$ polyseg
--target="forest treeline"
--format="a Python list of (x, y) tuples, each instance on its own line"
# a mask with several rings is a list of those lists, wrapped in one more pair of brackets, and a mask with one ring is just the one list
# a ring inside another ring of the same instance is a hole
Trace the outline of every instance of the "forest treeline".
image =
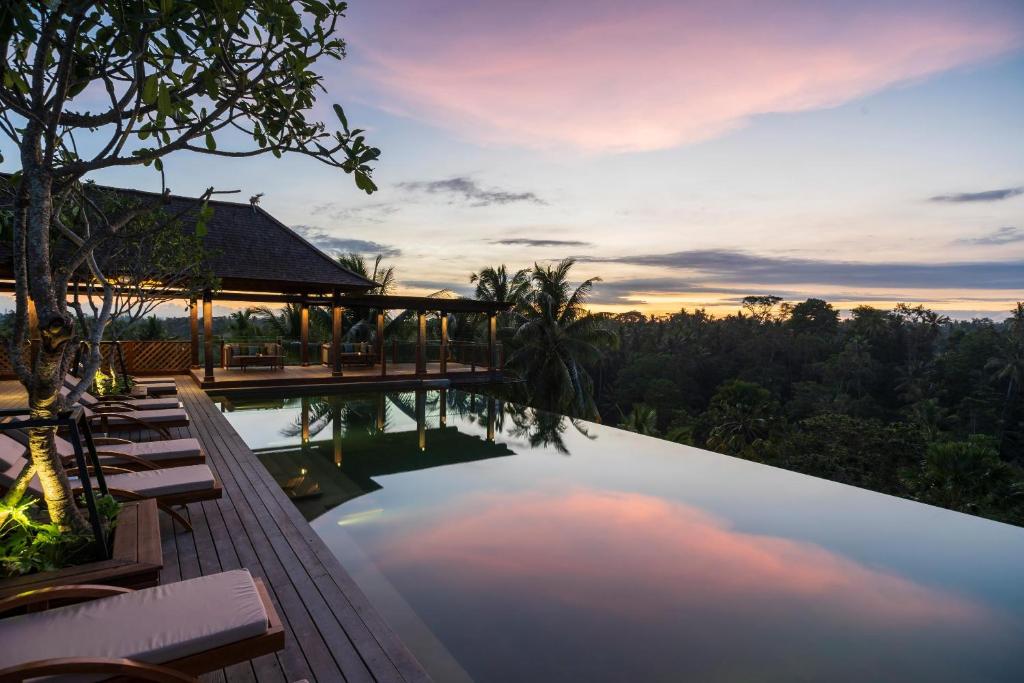
[(887, 310), (861, 305), (844, 318), (826, 301), (813, 298), (791, 306), (774, 296), (750, 296), (739, 313), (714, 319), (701, 310), (656, 317), (633, 313), (603, 316), (616, 331), (618, 342), (593, 367), (595, 402), (603, 421), (636, 431), (837, 481), (1018, 524), (1024, 523), (1024, 408), (1020, 399), (1024, 368), (1024, 305), (1019, 304), (1007, 320), (954, 321), (925, 307), (902, 304)]

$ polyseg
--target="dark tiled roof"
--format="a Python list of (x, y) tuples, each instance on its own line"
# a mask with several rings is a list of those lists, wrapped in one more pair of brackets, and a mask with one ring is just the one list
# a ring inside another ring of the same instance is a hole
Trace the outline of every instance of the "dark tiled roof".
[[(208, 203), (213, 210), (204, 239), (211, 270), (223, 282), (223, 288), (250, 291), (295, 292), (362, 291), (372, 287), (375, 283), (347, 269), (261, 208), (245, 203), (212, 200)], [(181, 213), (182, 230), (193, 230), (200, 205), (197, 199), (172, 195), (162, 209), (171, 216)], [(156, 196), (136, 191), (125, 191), (143, 198)]]
[[(214, 213), (207, 223), (207, 233), (204, 238), (209, 266), (226, 290), (292, 293), (326, 294), (336, 289), (343, 292), (362, 292), (374, 286), (373, 282), (347, 269), (261, 208), (244, 203), (213, 199), (208, 202)], [(169, 215), (181, 215), (181, 230), (193, 232), (201, 203), (195, 198), (171, 195), (161, 209)], [(95, 186), (145, 201), (154, 200), (159, 194), (130, 189)]]

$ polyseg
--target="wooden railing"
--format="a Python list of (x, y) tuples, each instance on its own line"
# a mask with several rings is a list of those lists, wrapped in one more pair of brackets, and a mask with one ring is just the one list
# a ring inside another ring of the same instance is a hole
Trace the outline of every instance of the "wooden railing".
[[(190, 341), (158, 340), (156, 341), (124, 341), (120, 344), (126, 370), (129, 374), (183, 373), (188, 371), (190, 364)], [(114, 342), (101, 342), (102, 366), (120, 374), (121, 368)], [(9, 358), (7, 340), (0, 339), (0, 379), (10, 379), (15, 377), (14, 370)]]

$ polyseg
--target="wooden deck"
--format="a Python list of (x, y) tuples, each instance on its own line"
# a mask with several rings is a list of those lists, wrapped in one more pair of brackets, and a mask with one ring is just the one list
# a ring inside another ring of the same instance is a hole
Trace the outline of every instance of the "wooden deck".
[(205, 381), (203, 368), (193, 368), (190, 373), (195, 382), (204, 390), (225, 390), (279, 387), (329, 387), (364, 388), (368, 387), (401, 389), (414, 388), (423, 382), (446, 379), (455, 384), (489, 383), (503, 381), (501, 372), (497, 371), (492, 375), (485, 367), (448, 362), (446, 373), (441, 373), (439, 363), (434, 362), (426, 364), (426, 372), (418, 375), (414, 363), (387, 364), (386, 373), (382, 376), (380, 366), (345, 366), (342, 377), (333, 377), (330, 368), (321, 364), (312, 364), (308, 366), (288, 365), (281, 369), (257, 368), (214, 368), (214, 381)]
[[(224, 487), (223, 499), (187, 505), (187, 514), (195, 530), (191, 533), (174, 530), (165, 514), (161, 522), (164, 566), (161, 575), (162, 584), (242, 567), (264, 580), (286, 628), (286, 648), (275, 655), (268, 655), (204, 677), (208, 681), (294, 682), (305, 678), (311, 681), (429, 681), (429, 677), (405, 646), (379, 616), (358, 587), (208, 397), (188, 376), (178, 378), (179, 395), (191, 419), (190, 427), (171, 430), (179, 437), (191, 436), (201, 440), (211, 466)], [(0, 405), (14, 407), (25, 405), (24, 393), (18, 382), (0, 382)]]

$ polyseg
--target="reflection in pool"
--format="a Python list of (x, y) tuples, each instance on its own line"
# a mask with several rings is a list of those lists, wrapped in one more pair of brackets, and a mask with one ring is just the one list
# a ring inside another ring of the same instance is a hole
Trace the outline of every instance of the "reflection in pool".
[(740, 680), (1017, 680), (1024, 664), (1024, 530), (614, 429), (504, 404), (488, 397), (451, 390), (358, 396), (222, 400), (229, 419), (380, 611), (437, 680), (735, 681)]

